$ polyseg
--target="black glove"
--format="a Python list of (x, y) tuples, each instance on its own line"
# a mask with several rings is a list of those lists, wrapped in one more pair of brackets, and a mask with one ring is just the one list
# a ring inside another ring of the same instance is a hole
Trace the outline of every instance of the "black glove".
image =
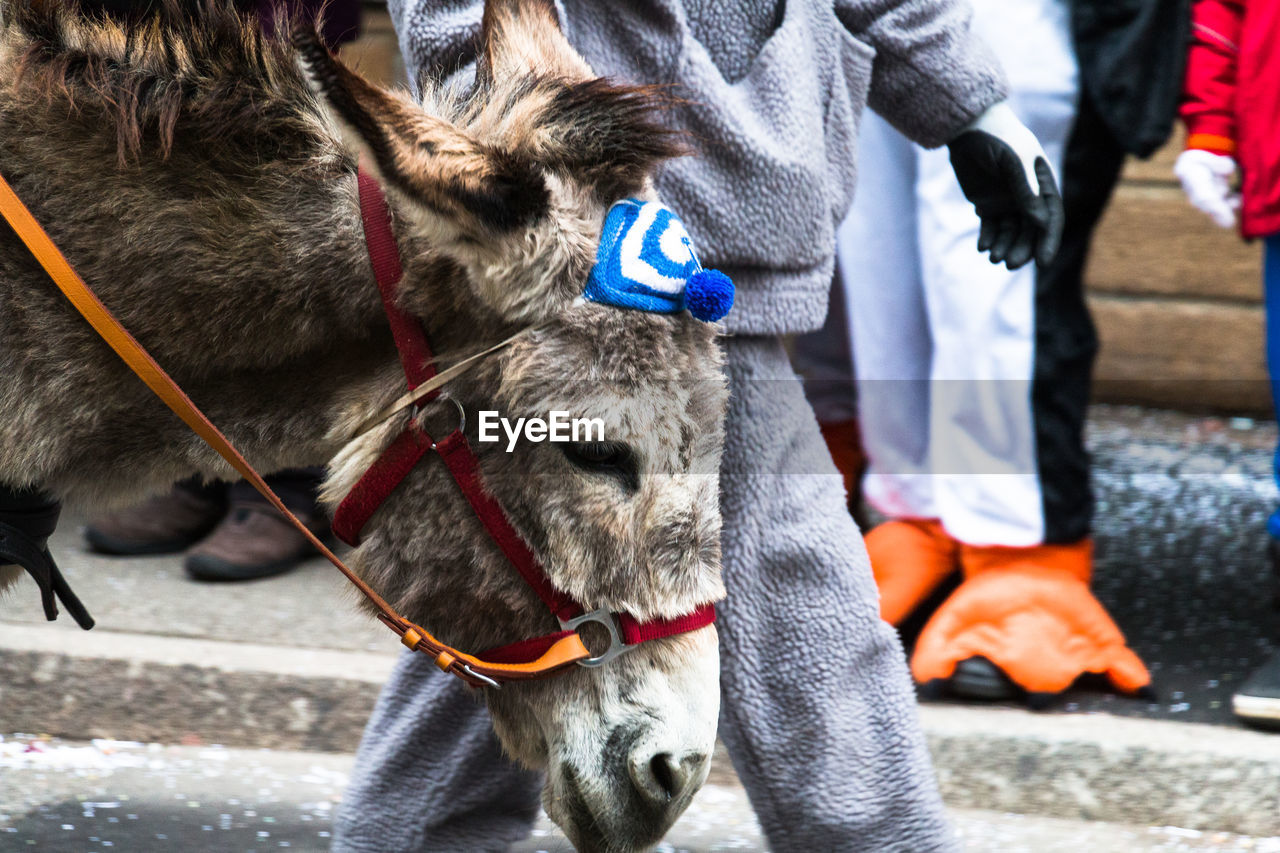
[(1007, 104), (1001, 103), (991, 108), (948, 143), (951, 162), (964, 195), (973, 203), (981, 222), (978, 244), (978, 252), (990, 252), (991, 263), (1005, 263), (1010, 271), (1021, 267), (1034, 257), (1039, 266), (1047, 265), (1055, 256), (1061, 241), (1064, 213), (1060, 192), (1043, 150), (1035, 136), (1017, 119)]

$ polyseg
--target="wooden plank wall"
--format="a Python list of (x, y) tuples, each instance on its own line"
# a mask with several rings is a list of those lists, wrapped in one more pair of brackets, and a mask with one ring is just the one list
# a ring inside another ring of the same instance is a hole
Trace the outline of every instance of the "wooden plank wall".
[(1237, 234), (1216, 228), (1205, 216), (1189, 206), (1171, 171), (1183, 141), (1180, 137), (1148, 161), (1130, 161), (1097, 233), (1087, 273), (1090, 302), (1102, 342), (1096, 373), (1095, 397), (1112, 402), (1138, 402), (1189, 410), (1268, 412), (1271, 408), (1264, 357), (1260, 245), (1244, 243)]
[(398, 41), (384, 2), (364, 2), (360, 38), (344, 46), (340, 52), (342, 59), (372, 81), (385, 86), (400, 86), (406, 83), (405, 70), (398, 46)]

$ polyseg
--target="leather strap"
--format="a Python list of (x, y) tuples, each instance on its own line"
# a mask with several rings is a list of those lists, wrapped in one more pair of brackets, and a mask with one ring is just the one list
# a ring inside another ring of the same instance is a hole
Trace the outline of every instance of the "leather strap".
[(437, 444), (437, 451), (490, 536), (525, 581), (559, 620), (569, 619), (581, 613), (583, 609), (569, 596), (555, 588), (519, 533), (515, 530), (497, 501), (484, 489), (480, 479), (479, 462), (469, 442), (461, 432), (455, 431)]
[[(620, 613), (614, 615), (621, 630), (622, 642), (627, 646), (633, 646), (648, 641), (693, 631), (714, 623), (716, 616), (715, 604), (704, 604), (688, 615), (669, 620), (656, 619), (641, 623), (628, 614)], [(566, 631), (519, 641), (482, 652), (485, 659), (493, 661), (516, 661), (532, 659), (538, 656), (556, 640), (570, 632)]]
[[(415, 421), (376, 459), (335, 511), (333, 529), (340, 539), (355, 546), (366, 523), (428, 451), (436, 450), (493, 541), (562, 625), (586, 610), (570, 596), (557, 589), (494, 498), (483, 488), (476, 453), (463, 432), (456, 430), (437, 443)], [(402, 271), (397, 245), (391, 235), (386, 203), (378, 182), (361, 166), (360, 175), (362, 214), (368, 247), (386, 311), (393, 330), (416, 326), (417, 332), (393, 332), (406, 370), (410, 391), (374, 421), (379, 422), (408, 405), (434, 398), (446, 376), (513, 341), (521, 332), (433, 377), (407, 375), (411, 364), (415, 367), (431, 357), (429, 344), (420, 322), (399, 309), (396, 290)], [(613, 613), (621, 642), (626, 646), (696, 630), (715, 621), (715, 606), (708, 603), (681, 617), (640, 622), (626, 613)], [(482, 653), (490, 660), (526, 660), (541, 654), (566, 633), (562, 632), (524, 640)]]
[(518, 662), (537, 658), (561, 638), (577, 632), (567, 630), (559, 632), (522, 640), (502, 646), (486, 650), (482, 653), (486, 660), (498, 662)]
[(239, 473), (376, 607), (379, 619), (399, 635), (404, 646), (433, 656), (438, 667), (474, 685), (496, 685), (504, 681), (540, 678), (591, 656), (576, 633), (558, 641), (536, 660), (528, 663), (489, 663), (459, 651), (438, 640), (425, 629), (402, 617), (296, 517), (248, 462), (121, 324), (81, 279), (9, 185), (0, 174), (0, 213), (74, 307), (149, 389)]
[(364, 235), (382, 300), (406, 377), (411, 392), (435, 375), (432, 351), (422, 324), (400, 308), (396, 289), (404, 274), (399, 251), (390, 223), (390, 213), (385, 197), (377, 180), (362, 164), (358, 171), (358, 186)]

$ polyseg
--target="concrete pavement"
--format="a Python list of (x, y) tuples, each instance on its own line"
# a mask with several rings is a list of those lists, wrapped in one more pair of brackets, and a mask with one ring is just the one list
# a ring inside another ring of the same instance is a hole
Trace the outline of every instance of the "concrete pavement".
[[(10, 739), (0, 745), (0, 850), (51, 853), (116, 850), (137, 853), (259, 853), (284, 849), (316, 853), (329, 850), (331, 822), (351, 765), (351, 756), (325, 753), (147, 745), (112, 742), (87, 743)], [(971, 809), (952, 809), (952, 816), (965, 850), (997, 853), (1146, 853), (1150, 851), (1242, 851), (1279, 853), (1280, 840), (1158, 826), (1066, 820)], [(706, 786), (657, 850), (661, 853), (710, 853), (724, 850), (757, 853), (766, 849), (741, 787), (724, 778)], [(557, 853), (573, 849), (544, 816), (529, 839), (513, 848), (513, 853)]]
[[(1196, 418), (1141, 410), (1099, 407), (1090, 426), (1099, 508), (1096, 589), (1157, 676), (1158, 700), (1137, 701), (1085, 686), (1074, 690), (1050, 713), (926, 703), (921, 710), (945, 796), (954, 805), (1086, 820), (1159, 825), (1280, 837), (1280, 737), (1242, 730), (1229, 715), (1232, 688), (1275, 647), (1271, 573), (1263, 554), (1262, 526), (1276, 499), (1270, 471), (1275, 424)], [(391, 634), (356, 610), (354, 597), (338, 574), (318, 560), (282, 577), (252, 584), (204, 585), (187, 581), (175, 557), (118, 561), (87, 554), (70, 518), (53, 541), (55, 556), (100, 625), (87, 634), (66, 620), (44, 623), (33, 586), (27, 581), (0, 603), (0, 731), (342, 753), (353, 750), (377, 691), (399, 649)]]

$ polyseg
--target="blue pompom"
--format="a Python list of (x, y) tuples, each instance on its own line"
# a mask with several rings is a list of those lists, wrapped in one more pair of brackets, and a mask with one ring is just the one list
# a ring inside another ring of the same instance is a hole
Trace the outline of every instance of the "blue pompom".
[(706, 322), (715, 322), (725, 316), (732, 307), (734, 299), (734, 286), (730, 278), (719, 270), (705, 269), (693, 274), (687, 281), (685, 292), (686, 307), (696, 319)]

